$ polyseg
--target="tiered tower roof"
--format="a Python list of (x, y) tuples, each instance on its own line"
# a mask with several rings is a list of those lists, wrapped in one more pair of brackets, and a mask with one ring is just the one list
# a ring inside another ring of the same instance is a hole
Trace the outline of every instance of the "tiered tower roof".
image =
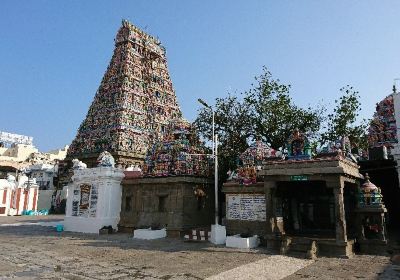
[(385, 146), (391, 148), (394, 144), (398, 142), (396, 131), (396, 124), (394, 108), (394, 100), (393, 95), (389, 95), (384, 99), (380, 102), (376, 104), (376, 112), (375, 112), (369, 128), (368, 139), (370, 147), (374, 147)]
[(113, 56), (86, 116), (79, 128), (77, 135), (69, 148), (67, 158), (78, 158), (88, 163), (89, 167), (101, 152), (108, 151), (115, 157), (117, 164), (127, 165), (142, 162), (150, 146), (157, 140), (162, 138), (170, 119), (180, 119), (182, 115), (176, 97), (168, 70), (165, 49), (158, 39), (154, 38), (124, 19), (116, 36)]

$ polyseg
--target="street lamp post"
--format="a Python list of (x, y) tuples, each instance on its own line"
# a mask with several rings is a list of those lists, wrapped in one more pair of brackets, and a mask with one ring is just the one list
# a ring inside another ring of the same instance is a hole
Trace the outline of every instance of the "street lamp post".
[(218, 158), (217, 154), (218, 140), (218, 135), (216, 135), (214, 136), (215, 144), (215, 152), (214, 157), (215, 169), (214, 173), (215, 173), (214, 179), (215, 189), (215, 224), (218, 225), (219, 223), (219, 214), (218, 195)]
[(215, 223), (217, 226), (219, 222), (219, 218), (218, 211), (219, 213), (218, 196), (218, 164), (217, 147), (218, 143), (216, 142), (218, 141), (217, 136), (215, 133), (215, 113), (212, 107), (207, 104), (206, 102), (199, 98), (198, 101), (201, 104), (206, 108), (210, 110), (212, 114), (212, 157), (214, 160), (214, 175), (215, 203)]
[(218, 136), (215, 132), (215, 113), (211, 106), (209, 106), (206, 102), (199, 98), (198, 102), (211, 111), (212, 115), (212, 156), (214, 159), (214, 180), (215, 202), (215, 225), (212, 226), (211, 237), (211, 241), (215, 244), (224, 244), (226, 237), (226, 231), (225, 227), (219, 225), (219, 214), (218, 191)]

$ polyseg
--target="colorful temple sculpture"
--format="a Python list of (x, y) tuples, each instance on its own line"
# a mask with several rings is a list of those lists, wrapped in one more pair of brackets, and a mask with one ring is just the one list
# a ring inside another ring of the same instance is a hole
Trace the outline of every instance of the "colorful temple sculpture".
[[(115, 49), (110, 63), (98, 89), (86, 116), (79, 128), (76, 136), (68, 150), (67, 158), (68, 162), (77, 157), (91, 167), (96, 166), (96, 160), (99, 154), (106, 150), (112, 154), (117, 164), (125, 167), (134, 164), (142, 165), (149, 147), (153, 145), (156, 140), (162, 139), (170, 119), (181, 119), (181, 114), (167, 67), (166, 51), (159, 40), (147, 34), (124, 19), (115, 39)], [(73, 164), (69, 163), (64, 169), (69, 169)]]
[(257, 181), (257, 170), (261, 169), (263, 161), (269, 158), (274, 158), (277, 156), (277, 152), (261, 141), (257, 141), (254, 143), (240, 155), (241, 165), (237, 171), (237, 176), (236, 180), (238, 180), (241, 184), (246, 185), (255, 184)]
[(226, 206), (225, 210), (226, 214), (225, 222), (227, 234), (231, 235), (242, 234), (263, 236), (265, 233), (266, 211), (264, 185), (262, 177), (258, 176), (257, 172), (261, 170), (265, 161), (281, 159), (280, 152), (276, 151), (261, 141), (256, 141), (240, 155), (241, 164), (236, 171), (228, 171), (229, 178), (223, 185), (222, 191), (225, 195)]
[(368, 141), (370, 147), (380, 147), (384, 146), (388, 148), (393, 148), (393, 145), (398, 142), (397, 133), (397, 129), (395, 116), (394, 103), (394, 99), (393, 95), (389, 95), (384, 99), (380, 102), (376, 104), (376, 112), (375, 112), (368, 131)]
[(287, 146), (286, 147), (288, 154), (287, 158), (290, 159), (298, 159), (296, 160), (305, 159), (310, 159), (311, 157), (311, 149), (308, 138), (302, 133), (297, 129), (296, 128), (290, 137), (287, 142)]
[(322, 148), (315, 157), (316, 158), (325, 158), (331, 156), (335, 156), (333, 157), (340, 155), (340, 156), (348, 159), (356, 163), (357, 163), (357, 158), (352, 153), (352, 146), (348, 136), (343, 136), (338, 139), (334, 141), (330, 142), (329, 142), (323, 147)]
[(150, 228), (166, 228), (167, 236), (182, 236), (194, 229), (207, 228), (213, 222), (214, 204), (214, 194), (212, 180), (210, 180), (212, 164), (209, 160), (203, 147), (190, 124), (183, 120), (172, 120), (168, 126), (165, 136), (162, 140), (156, 141), (150, 150), (142, 167), (142, 174), (138, 176), (139, 171), (136, 167), (125, 171), (125, 177), (122, 183), (122, 198), (121, 219), (119, 225), (119, 230), (130, 232), (135, 229)]
[(367, 173), (365, 179), (365, 181), (361, 186), (358, 195), (358, 206), (356, 210), (357, 214), (358, 242), (362, 251), (374, 254), (375, 253), (380, 253), (385, 250), (387, 243), (386, 229), (385, 214), (387, 210), (383, 202), (383, 197), (381, 191), (381, 189), (371, 182)]
[(143, 173), (144, 177), (177, 176), (181, 175), (209, 177), (210, 175), (212, 164), (209, 164), (209, 160), (205, 150), (202, 146), (194, 130), (191, 126), (189, 122), (183, 119), (174, 119), (168, 125), (167, 132), (162, 141), (157, 141), (149, 151), (143, 166)]

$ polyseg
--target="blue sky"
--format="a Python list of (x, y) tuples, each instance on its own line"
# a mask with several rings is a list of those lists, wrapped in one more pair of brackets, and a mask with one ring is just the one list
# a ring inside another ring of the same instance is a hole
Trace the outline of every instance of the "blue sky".
[(124, 17), (160, 39), (166, 48), (170, 72), (184, 116), (191, 121), (195, 118), (198, 105), (196, 101), (199, 96), (211, 103), (216, 96), (226, 96), (228, 91), (242, 91), (248, 89), (255, 76), (261, 73), (262, 66), (266, 65), (277, 79), (292, 85), (292, 95), (296, 104), (303, 106), (316, 104), (321, 101), (332, 105), (334, 100), (339, 97), (339, 88), (347, 84), (353, 85), (362, 95), (362, 116), (369, 119), (374, 111), (375, 103), (391, 93), (394, 78), (400, 78), (400, 1), (214, 1), (117, 1), (3, 1), (0, 5), (0, 130), (33, 136), (35, 145), (44, 151), (71, 143), (88, 109), (112, 55), (114, 37)]

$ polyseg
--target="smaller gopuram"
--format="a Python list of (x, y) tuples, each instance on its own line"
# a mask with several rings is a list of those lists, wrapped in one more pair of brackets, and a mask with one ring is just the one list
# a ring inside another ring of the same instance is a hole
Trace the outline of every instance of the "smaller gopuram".
[(367, 253), (374, 254), (385, 252), (384, 251), (387, 244), (386, 229), (385, 214), (387, 211), (383, 201), (383, 197), (381, 193), (381, 189), (371, 182), (367, 173), (365, 179), (365, 183), (360, 186), (358, 197), (358, 206), (356, 210), (357, 216), (357, 240), (360, 246), (360, 250)]
[(263, 162), (266, 160), (279, 159), (276, 151), (260, 141), (255, 141), (245, 152), (240, 155), (241, 165), (234, 171), (228, 171), (229, 178), (223, 185), (222, 191), (225, 195), (226, 207), (226, 229), (228, 235), (243, 234), (263, 236), (266, 232), (265, 221), (266, 223), (266, 209), (264, 183), (261, 177), (257, 176), (257, 170), (261, 170)]
[(121, 182), (124, 176), (123, 170), (115, 167), (114, 159), (111, 154), (106, 151), (100, 154), (97, 160), (99, 166), (92, 168), (86, 168), (85, 164), (76, 159), (73, 160), (73, 171), (72, 182), (67, 187), (67, 200), (66, 213), (64, 221), (64, 227), (66, 231), (82, 232), (89, 233), (97, 233), (104, 227), (111, 227), (116, 230), (120, 218), (121, 202), (121, 195), (122, 191)]
[[(336, 146), (332, 149), (328, 149), (314, 157), (311, 157), (306, 137), (296, 130), (288, 143), (287, 148), (289, 155), (286, 159), (265, 161), (262, 170), (257, 174), (263, 177), (266, 206), (266, 232), (265, 237), (268, 248), (276, 250), (283, 254), (288, 253), (310, 258), (318, 256), (330, 256), (349, 257), (353, 255), (353, 249), (357, 235), (357, 197), (360, 181), (363, 177), (359, 171), (359, 167), (345, 147)], [(338, 141), (342, 144), (346, 141)]]
[(214, 207), (214, 194), (210, 168), (212, 164), (190, 124), (182, 119), (170, 120), (164, 139), (157, 141), (149, 151), (142, 167), (141, 174), (137, 170), (125, 171), (125, 177), (122, 183), (122, 201), (121, 216), (119, 227), (121, 231), (131, 232), (135, 229), (150, 228), (166, 228), (168, 236), (173, 237), (183, 236), (187, 231), (198, 228), (208, 228), (213, 221)]

